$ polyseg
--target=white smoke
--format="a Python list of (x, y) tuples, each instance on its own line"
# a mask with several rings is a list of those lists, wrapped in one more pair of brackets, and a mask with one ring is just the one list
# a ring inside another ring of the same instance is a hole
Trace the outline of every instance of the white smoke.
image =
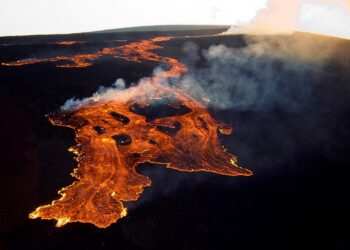
[[(325, 76), (324, 67), (332, 56), (336, 46), (336, 39), (331, 39), (326, 41), (310, 35), (297, 34), (290, 36), (244, 36), (246, 45), (238, 48), (231, 48), (224, 45), (213, 45), (201, 52), (195, 46), (191, 46), (197, 53), (201, 53), (206, 62), (206, 67), (196, 67), (194, 61), (189, 68), (189, 74), (184, 77), (180, 86), (199, 99), (205, 96), (210, 100), (209, 105), (217, 109), (230, 109), (242, 111), (251, 110), (271, 110), (277, 107), (287, 111), (298, 111), (312, 98), (311, 93), (315, 90), (317, 79)], [(190, 51), (187, 56), (196, 58), (198, 57), (195, 52)], [(187, 51), (190, 46), (185, 46)]]
[(103, 102), (107, 101), (112, 100), (123, 93), (123, 90), (125, 90), (125, 84), (126, 86), (124, 79), (120, 78), (117, 78), (115, 82), (113, 83), (111, 87), (108, 87), (100, 86), (96, 92), (90, 97), (81, 99), (77, 99), (73, 97), (65, 102), (61, 109), (66, 110), (72, 110), (77, 109), (85, 105), (86, 105), (98, 102)]
[[(290, 36), (244, 36), (245, 43), (244, 47), (232, 48), (222, 45), (212, 45), (206, 50), (200, 51), (199, 47), (193, 42), (184, 43), (183, 50), (187, 57), (184, 61), (189, 68), (189, 73), (181, 78), (170, 79), (157, 77), (157, 81), (164, 85), (179, 87), (189, 93), (200, 101), (209, 100), (209, 105), (218, 109), (253, 110), (263, 110), (272, 109), (277, 106), (290, 111), (295, 111), (301, 108), (306, 100), (310, 97), (310, 92), (314, 88), (312, 84), (317, 76), (322, 78), (324, 66), (332, 55), (336, 46), (335, 39), (328, 40), (318, 39), (310, 35), (297, 34)], [(86, 105), (98, 102), (106, 102), (118, 99), (120, 101), (127, 100), (142, 88), (142, 92), (146, 98), (151, 99), (155, 90), (150, 77), (140, 79), (139, 83), (133, 84), (129, 88), (125, 88), (126, 84), (123, 79), (118, 78), (112, 86), (107, 88), (102, 86), (90, 97), (82, 99), (70, 99), (63, 105), (62, 110), (74, 110)], [(207, 67), (196, 67), (197, 62), (204, 59)], [(151, 77), (159, 76), (162, 69), (158, 66)]]
[(168, 80), (166, 78), (159, 76), (161, 72), (165, 71), (160, 67), (158, 67), (153, 70), (153, 73), (151, 77), (147, 77), (141, 78), (136, 84), (131, 82), (130, 87), (126, 88), (126, 84), (125, 80), (121, 78), (117, 78), (116, 80), (110, 87), (100, 86), (96, 92), (89, 97), (80, 99), (74, 97), (66, 101), (61, 108), (64, 111), (72, 110), (76, 110), (86, 105), (97, 103), (104, 103), (118, 99), (119, 101), (123, 102), (127, 102), (131, 98), (135, 96), (139, 93), (141, 88), (144, 97), (148, 99), (152, 99), (154, 95), (155, 91), (155, 87), (152, 83), (152, 79), (154, 79), (161, 84), (166, 85), (168, 84)]
[(116, 89), (122, 90), (125, 89), (126, 84), (124, 80), (125, 79), (119, 78), (118, 78), (113, 85)]
[(232, 26), (226, 33), (239, 33), (252, 34), (267, 34), (290, 33), (294, 31), (301, 31), (326, 35), (341, 37), (350, 39), (350, 12), (350, 1), (342, 0), (268, 0), (265, 8), (258, 11), (254, 19), (247, 23), (241, 23), (237, 26)]

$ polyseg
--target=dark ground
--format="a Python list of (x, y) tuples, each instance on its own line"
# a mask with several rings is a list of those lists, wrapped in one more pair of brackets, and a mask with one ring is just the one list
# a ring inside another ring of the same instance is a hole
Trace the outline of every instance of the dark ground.
[[(147, 189), (136, 204), (131, 204), (128, 216), (106, 229), (99, 229), (90, 224), (72, 223), (56, 229), (53, 221), (31, 220), (27, 217), (37, 206), (45, 204), (58, 197), (56, 192), (73, 181), (69, 174), (76, 164), (67, 148), (74, 144), (74, 134), (70, 129), (52, 126), (44, 115), (58, 108), (69, 98), (90, 96), (101, 85), (110, 86), (119, 76), (129, 82), (135, 82), (142, 77), (149, 75), (157, 65), (149, 62), (139, 64), (106, 57), (98, 60), (92, 67), (79, 69), (57, 68), (51, 62), (19, 67), (0, 67), (1, 166), (0, 199), (0, 249), (219, 249), (350, 249), (349, 190), (350, 177), (349, 173), (350, 97), (350, 68), (346, 67), (350, 49), (350, 42), (342, 42), (332, 68), (332, 73), (318, 82), (309, 104), (297, 112), (289, 112), (277, 107), (268, 111), (210, 110), (217, 119), (233, 124), (235, 134), (221, 138), (223, 143), (239, 159), (239, 164), (255, 172), (253, 177), (229, 177), (206, 173), (188, 173), (169, 170), (161, 166), (150, 166), (146, 164), (138, 168), (141, 173), (150, 176), (153, 183), (151, 188)], [(155, 32), (151, 33), (90, 34), (30, 37), (0, 38), (0, 44), (18, 44), (9, 46), (0, 46), (0, 63), (35, 56), (52, 55), (85, 51), (94, 51), (101, 47), (111, 46), (111, 39), (122, 39), (135, 40), (168, 34)], [(225, 44), (229, 46), (245, 46), (241, 36), (191, 38), (203, 50), (213, 44)], [(181, 47), (187, 38), (168, 42), (160, 54), (183, 58)], [(92, 43), (63, 47), (46, 42), (78, 39), (86, 40)], [(174, 32), (169, 35), (184, 35), (179, 32)], [(196, 35), (206, 33), (200, 30)], [(202, 57), (200, 64), (205, 64)]]

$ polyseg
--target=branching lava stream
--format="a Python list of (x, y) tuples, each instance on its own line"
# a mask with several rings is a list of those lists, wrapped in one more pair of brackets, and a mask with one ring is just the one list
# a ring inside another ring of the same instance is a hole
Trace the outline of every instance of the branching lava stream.
[(252, 174), (249, 170), (242, 168), (237, 165), (235, 157), (227, 152), (220, 143), (218, 133), (231, 134), (231, 129), (213, 119), (202, 102), (195, 99), (179, 88), (163, 85), (164, 78), (178, 77), (184, 75), (188, 69), (176, 59), (160, 56), (151, 51), (163, 48), (156, 43), (170, 40), (170, 37), (161, 37), (152, 39), (133, 42), (124, 46), (103, 49), (95, 54), (88, 54), (32, 60), (25, 60), (3, 64), (7, 66), (17, 66), (42, 62), (49, 62), (70, 61), (70, 64), (58, 64), (59, 67), (86, 67), (91, 65), (93, 60), (106, 55), (112, 55), (129, 61), (140, 62), (144, 60), (155, 61), (169, 65), (169, 70), (157, 73), (152, 77), (142, 81), (136, 86), (119, 91), (110, 99), (105, 99), (99, 96), (88, 98), (86, 102), (71, 109), (47, 115), (51, 122), (55, 125), (73, 128), (76, 135), (76, 145), (70, 149), (76, 156), (78, 166), (72, 174), (77, 180), (71, 185), (60, 190), (61, 197), (48, 205), (38, 207), (35, 211), (30, 214), (30, 218), (54, 219), (58, 221), (56, 226), (61, 226), (69, 222), (85, 222), (94, 224), (98, 227), (105, 228), (128, 214), (122, 202), (138, 200), (144, 188), (151, 185), (150, 179), (137, 173), (136, 168), (138, 164), (145, 162), (163, 164), (168, 168), (190, 172), (203, 171), (232, 176), (248, 176)]

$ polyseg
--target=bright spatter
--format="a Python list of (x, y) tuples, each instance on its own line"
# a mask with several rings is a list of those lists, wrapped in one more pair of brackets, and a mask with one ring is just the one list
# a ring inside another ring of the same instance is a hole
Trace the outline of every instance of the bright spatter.
[(213, 119), (202, 102), (197, 100), (179, 88), (163, 85), (164, 78), (181, 76), (187, 72), (187, 68), (176, 59), (156, 55), (152, 50), (161, 48), (156, 42), (165, 41), (172, 39), (163, 37), (131, 43), (121, 47), (104, 49), (93, 58), (110, 53), (129, 61), (150, 60), (169, 64), (170, 70), (158, 73), (135, 86), (115, 92), (113, 100), (99, 99), (77, 107), (72, 110), (47, 115), (51, 122), (55, 125), (73, 128), (76, 135), (76, 145), (69, 150), (76, 155), (78, 166), (72, 174), (77, 180), (71, 185), (60, 190), (61, 198), (48, 205), (39, 207), (30, 214), (30, 218), (54, 219), (58, 221), (56, 226), (62, 226), (69, 222), (81, 222), (92, 223), (98, 227), (105, 228), (128, 214), (122, 202), (137, 200), (145, 187), (151, 186), (151, 180), (147, 177), (141, 175), (136, 172), (137, 165), (144, 162), (163, 164), (168, 168), (190, 172), (206, 171), (229, 176), (251, 176), (252, 172), (238, 166), (236, 158), (225, 150), (219, 141), (218, 133), (231, 134), (231, 129)]

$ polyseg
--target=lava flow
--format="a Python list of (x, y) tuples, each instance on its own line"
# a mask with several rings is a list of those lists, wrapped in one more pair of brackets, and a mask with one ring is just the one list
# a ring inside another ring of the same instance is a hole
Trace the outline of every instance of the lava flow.
[(82, 44), (86, 43), (86, 41), (59, 41), (61, 42), (56, 42), (52, 44), (64, 45), (69, 46), (69, 45)]
[[(174, 59), (168, 58), (164, 58), (164, 60), (159, 56), (151, 52), (151, 50), (159, 49), (163, 48), (155, 43), (157, 42), (168, 41), (172, 37), (157, 37), (157, 38), (135, 42), (122, 46), (105, 48), (95, 53), (90, 53), (73, 55), (61, 56), (46, 58), (32, 58), (14, 61), (12, 62), (3, 62), (1, 66), (21, 66), (39, 63), (48, 62), (57, 63), (55, 62), (62, 62), (55, 65), (56, 67), (69, 68), (78, 68), (87, 67), (92, 65), (92, 61), (104, 56), (112, 56), (123, 59), (128, 61), (139, 62), (142, 60), (158, 61), (156, 62), (162, 61), (170, 63)], [(57, 43), (62, 44), (62, 41)]]
[(138, 200), (144, 188), (151, 185), (150, 179), (137, 173), (136, 168), (138, 164), (146, 162), (162, 164), (168, 168), (190, 172), (203, 171), (232, 176), (248, 176), (252, 174), (249, 170), (242, 168), (237, 165), (235, 157), (227, 152), (220, 143), (217, 133), (228, 134), (232, 131), (225, 125), (214, 120), (208, 112), (204, 104), (196, 100), (179, 88), (162, 85), (164, 78), (178, 77), (186, 73), (186, 67), (175, 59), (161, 56), (154, 54), (152, 50), (162, 48), (155, 43), (165, 41), (172, 38), (156, 38), (132, 43), (121, 47), (104, 49), (93, 58), (107, 54), (112, 54), (129, 61), (149, 60), (169, 64), (170, 70), (156, 74), (152, 77), (142, 81), (136, 86), (114, 92), (113, 98), (107, 99), (100, 96), (88, 98), (86, 102), (71, 109), (47, 115), (51, 122), (55, 125), (73, 128), (76, 135), (76, 145), (69, 149), (76, 155), (78, 166), (72, 174), (77, 180), (71, 185), (59, 191), (60, 199), (54, 201), (49, 205), (39, 207), (30, 214), (30, 218), (54, 219), (58, 221), (56, 226), (61, 226), (69, 222), (85, 222), (93, 224), (104, 229), (128, 213), (122, 202)]

